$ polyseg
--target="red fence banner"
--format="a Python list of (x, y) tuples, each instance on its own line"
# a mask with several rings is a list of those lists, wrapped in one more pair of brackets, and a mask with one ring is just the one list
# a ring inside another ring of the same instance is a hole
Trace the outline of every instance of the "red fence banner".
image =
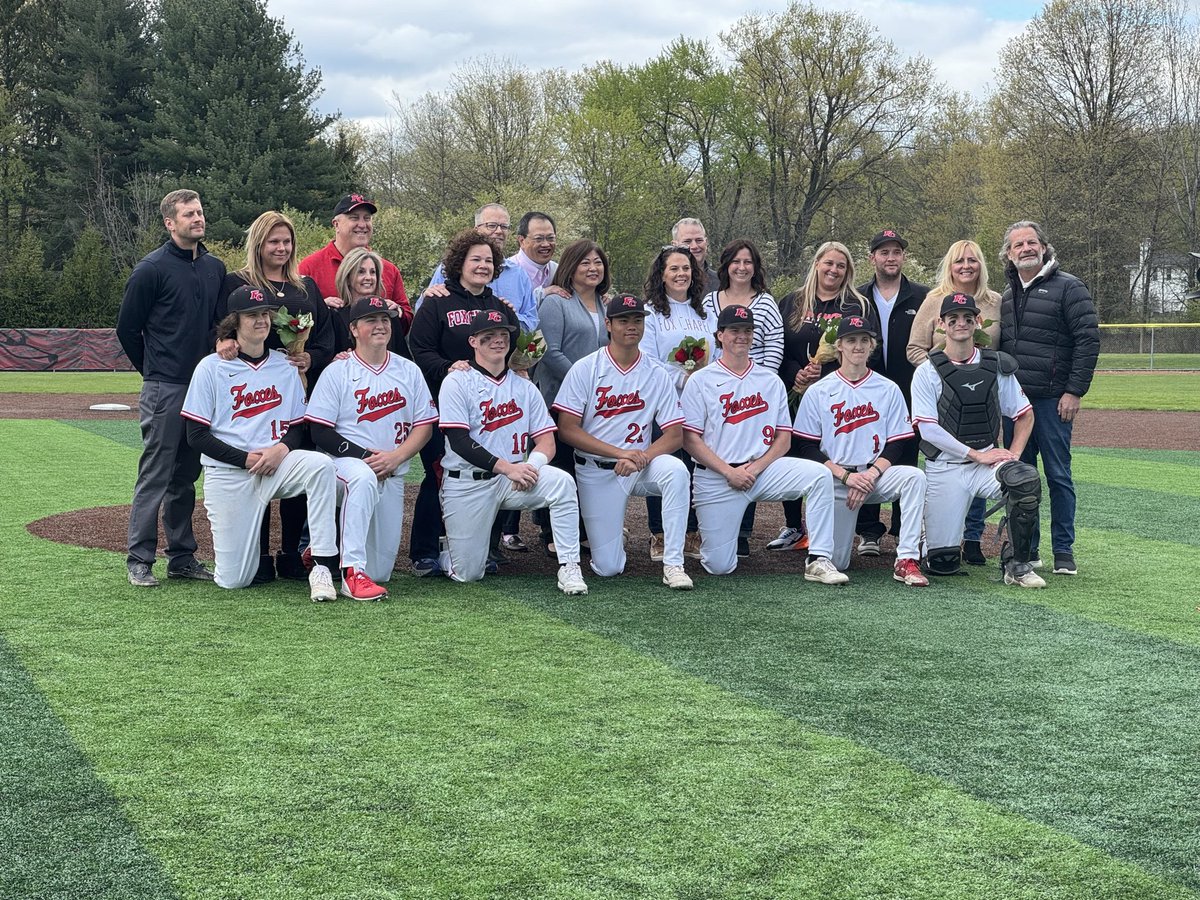
[(132, 371), (133, 367), (124, 353), (113, 329), (20, 329), (0, 328), (0, 370), (17, 371)]

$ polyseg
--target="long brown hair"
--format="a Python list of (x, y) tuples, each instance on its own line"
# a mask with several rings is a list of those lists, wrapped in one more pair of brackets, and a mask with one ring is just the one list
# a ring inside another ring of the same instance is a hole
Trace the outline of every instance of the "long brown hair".
[(235, 273), (250, 285), (274, 292), (275, 288), (265, 275), (261, 255), (262, 249), (271, 231), (281, 225), (288, 229), (293, 242), (292, 253), (284, 268), (284, 280), (302, 291), (303, 287), (298, 270), (295, 228), (290, 219), (277, 211), (269, 210), (257, 217), (248, 229), (246, 244), (247, 261), (244, 268)]
[(654, 259), (644, 285), (645, 303), (664, 317), (670, 317), (670, 301), (667, 296), (663, 276), (665, 272), (667, 259), (676, 253), (686, 256), (691, 267), (691, 280), (688, 290), (688, 303), (699, 316), (704, 316), (703, 301), (707, 280), (707, 274), (696, 262), (689, 249), (681, 246), (666, 246)]
[(817, 250), (801, 288), (794, 293), (795, 298), (788, 324), (793, 331), (798, 331), (814, 309), (817, 296), (818, 265), (825, 256), (832, 252), (839, 252), (846, 261), (846, 271), (844, 280), (838, 292), (839, 305), (845, 312), (856, 306), (863, 316), (869, 316), (871, 311), (871, 302), (854, 287), (855, 268), (850, 251), (844, 244), (836, 241), (828, 241), (821, 245)]

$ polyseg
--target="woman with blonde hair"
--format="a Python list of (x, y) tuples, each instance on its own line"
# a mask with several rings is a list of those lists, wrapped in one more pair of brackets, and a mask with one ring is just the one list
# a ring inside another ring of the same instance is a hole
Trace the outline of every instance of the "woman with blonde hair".
[[(265, 340), (266, 350), (282, 350), (306, 383), (306, 397), (334, 353), (334, 330), (332, 318), (313, 279), (299, 274), (294, 225), (283, 213), (271, 210), (258, 216), (248, 229), (246, 241), (246, 266), (226, 275), (218, 301), (217, 320), (225, 319), (230, 295), (239, 287), (250, 286), (264, 291), (275, 306), (282, 306), (294, 318), (306, 313), (312, 315), (313, 323), (301, 352), (290, 352), (281, 339), (278, 328), (273, 327)], [(252, 584), (259, 584), (273, 580), (275, 575), (296, 580), (308, 580), (308, 570), (300, 555), (307, 514), (306, 498), (302, 495), (280, 500), (281, 548), (273, 560), (269, 552), (270, 511), (264, 514), (260, 539), (260, 565)], [(236, 339), (226, 336), (217, 342), (216, 352), (223, 358), (234, 359), (240, 350)]]
[[(793, 399), (797, 398), (822, 376), (839, 368), (838, 359), (823, 363), (814, 360), (827, 322), (854, 313), (870, 320), (873, 304), (855, 289), (855, 270), (850, 250), (841, 242), (829, 241), (819, 246), (801, 288), (785, 296), (779, 304), (784, 326), (783, 358), (779, 372)], [(802, 516), (802, 501), (784, 501), (785, 525), (778, 537), (766, 545), (769, 550), (808, 550), (809, 542)]]
[(980, 309), (979, 322), (991, 320), (992, 324), (983, 329), (990, 340), (988, 347), (998, 348), (1000, 333), (1000, 309), (1001, 295), (988, 287), (988, 271), (981, 248), (973, 240), (960, 240), (951, 245), (938, 267), (936, 281), (914, 319), (907, 349), (907, 358), (914, 368), (924, 362), (931, 350), (944, 348), (946, 341), (946, 334), (936, 331), (942, 299), (949, 294), (964, 293), (974, 297)]
[[(964, 293), (974, 297), (979, 308), (978, 321), (987, 338), (986, 346), (997, 348), (999, 344), (1001, 295), (988, 287), (988, 272), (984, 256), (978, 244), (971, 240), (959, 240), (951, 245), (938, 267), (936, 281), (914, 319), (906, 356), (914, 368), (922, 364), (932, 351), (944, 348), (947, 336), (937, 330), (942, 300), (949, 294)], [(962, 550), (964, 560), (971, 565), (986, 565), (986, 559), (981, 546), (987, 503), (985, 498), (974, 498), (967, 512)]]
[[(356, 300), (366, 297), (378, 297), (386, 302), (388, 307), (402, 314), (403, 308), (392, 299), (384, 296), (385, 287), (383, 279), (384, 265), (381, 255), (365, 247), (356, 247), (348, 252), (339, 265), (335, 278), (335, 283), (340, 305), (334, 308), (327, 297), (326, 302), (333, 310), (333, 316), (338, 325), (335, 329), (335, 353), (352, 349), (350, 326), (351, 307)], [(402, 328), (398, 322), (393, 328), (388, 350), (406, 358), (412, 358)]]

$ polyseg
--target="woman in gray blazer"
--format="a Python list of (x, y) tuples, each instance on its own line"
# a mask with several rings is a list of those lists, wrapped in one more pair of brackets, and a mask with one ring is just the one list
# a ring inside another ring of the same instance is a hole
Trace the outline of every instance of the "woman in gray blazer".
[[(573, 363), (608, 344), (603, 298), (610, 285), (608, 258), (600, 245), (588, 240), (578, 240), (564, 248), (552, 285), (545, 289), (538, 306), (539, 326), (546, 343), (546, 351), (533, 370), (532, 376), (541, 391), (548, 407), (552, 407), (559, 389)], [(554, 465), (574, 475), (574, 449), (559, 439)], [(548, 511), (537, 510), (534, 517), (541, 529), (542, 541), (553, 556)], [(586, 535), (582, 545), (587, 548)]]

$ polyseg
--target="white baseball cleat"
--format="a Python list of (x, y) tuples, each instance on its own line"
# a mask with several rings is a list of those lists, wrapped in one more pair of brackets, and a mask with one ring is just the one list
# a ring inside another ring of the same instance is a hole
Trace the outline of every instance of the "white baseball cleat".
[(310, 599), (314, 602), (332, 601), (336, 599), (337, 593), (329, 569), (324, 565), (316, 564), (308, 576), (310, 587)]
[(559, 567), (557, 582), (559, 589), (568, 595), (586, 595), (589, 589), (583, 580), (579, 563), (565, 563)]
[(686, 573), (683, 566), (669, 565), (665, 565), (663, 569), (663, 584), (674, 590), (691, 590), (693, 587), (693, 581)]
[(1004, 570), (1004, 584), (1009, 585), (1015, 585), (1025, 588), (1043, 588), (1047, 586), (1045, 580), (1031, 568), (1021, 573), (1016, 564), (1010, 563)]
[(847, 575), (839, 571), (827, 557), (815, 557), (806, 565), (804, 579), (828, 585), (838, 585), (848, 583), (849, 579)]

